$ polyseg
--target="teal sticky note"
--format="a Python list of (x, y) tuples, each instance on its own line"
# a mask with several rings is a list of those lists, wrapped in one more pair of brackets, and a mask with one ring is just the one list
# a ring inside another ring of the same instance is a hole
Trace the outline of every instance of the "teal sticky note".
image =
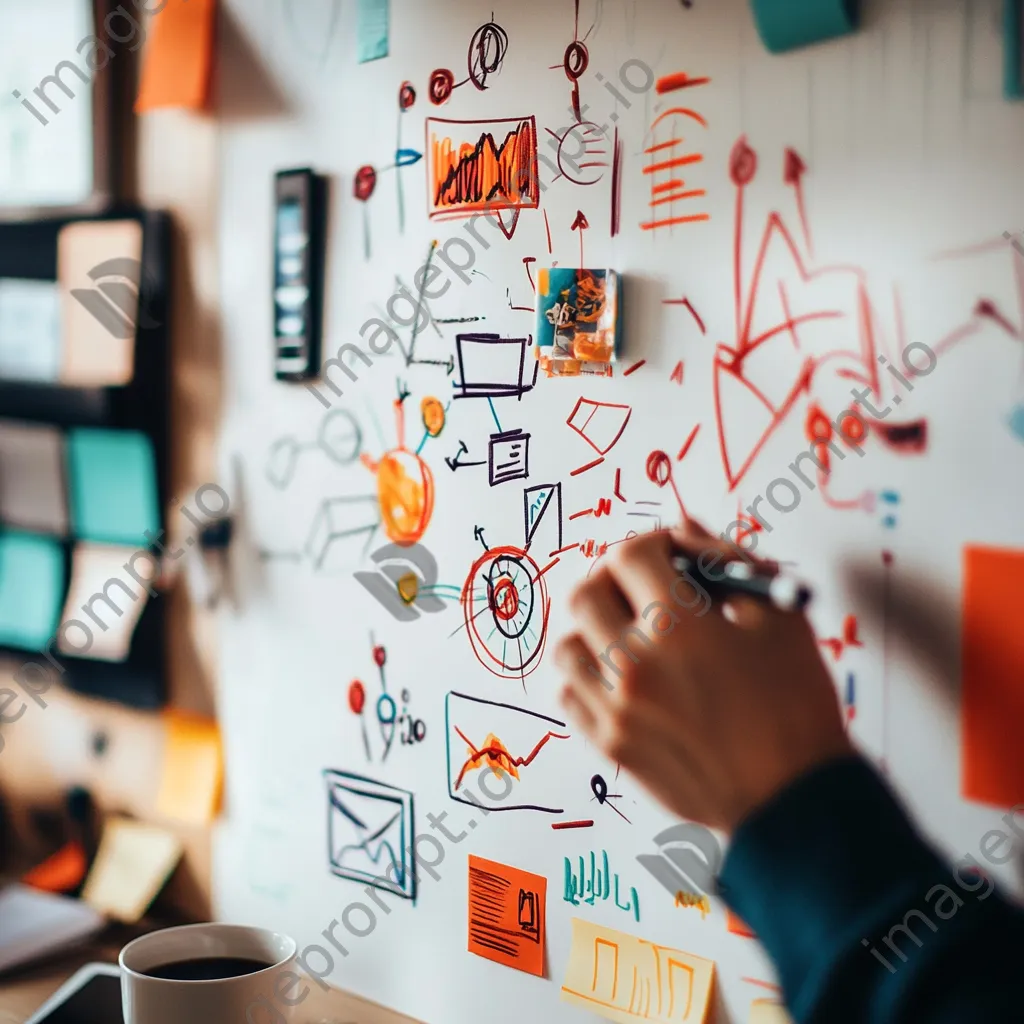
[(0, 532), (0, 645), (42, 652), (56, 631), (64, 598), (65, 574), (63, 549), (60, 543), (49, 537), (14, 531)]
[(158, 533), (160, 521), (155, 459), (151, 441), (147, 436), (136, 431), (87, 428), (77, 428), (68, 433), (68, 481), (71, 500), (73, 531), (80, 539), (145, 547), (151, 542), (145, 536), (146, 531)]
[(358, 63), (364, 63), (389, 56), (389, 0), (359, 0), (357, 20)]
[(773, 53), (780, 53), (832, 39), (855, 31), (859, 25), (861, 0), (750, 0), (757, 29), (767, 49)]

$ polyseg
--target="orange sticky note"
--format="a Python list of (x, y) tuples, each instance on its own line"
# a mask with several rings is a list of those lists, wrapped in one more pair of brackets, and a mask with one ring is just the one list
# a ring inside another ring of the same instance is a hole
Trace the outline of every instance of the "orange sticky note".
[(88, 869), (88, 864), (85, 852), (81, 844), (76, 841), (72, 841), (24, 875), (21, 881), (26, 885), (41, 891), (53, 893), (67, 893), (79, 887), (85, 879)]
[(470, 952), (495, 962), (543, 978), (546, 922), (546, 878), (517, 868), (470, 855), (468, 872), (469, 876), (468, 947)]
[(220, 734), (216, 721), (172, 710), (165, 713), (166, 733), (161, 782), (156, 812), (162, 817), (193, 825), (206, 824), (215, 816), (219, 808), (223, 775), (223, 760)]
[(968, 545), (964, 551), (961, 721), (962, 737), (962, 793), (965, 798), (1009, 809), (1024, 799), (1024, 752), (1020, 737), (1020, 724), (1024, 719), (1024, 631), (1021, 627), (1021, 609), (1024, 605), (1024, 551)]
[(151, 16), (148, 23), (148, 37), (143, 56), (139, 93), (135, 106), (135, 113), (145, 113), (159, 108), (174, 107), (203, 111), (208, 105), (214, 55), (214, 40), (216, 17), (216, 0), (168, 0), (165, 5)]

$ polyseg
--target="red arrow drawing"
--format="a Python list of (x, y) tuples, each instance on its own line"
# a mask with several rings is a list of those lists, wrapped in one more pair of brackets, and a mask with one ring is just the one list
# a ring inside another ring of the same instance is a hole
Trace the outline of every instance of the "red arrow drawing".
[(589, 223), (584, 213), (579, 209), (570, 229), (572, 231), (579, 230), (580, 236), (580, 270), (585, 269), (583, 232), (590, 227)]
[(813, 246), (810, 234), (806, 213), (803, 188), (803, 176), (807, 170), (807, 166), (797, 152), (791, 148), (787, 148), (785, 153), (784, 174), (784, 183), (794, 188), (801, 224), (809, 254), (813, 256)]

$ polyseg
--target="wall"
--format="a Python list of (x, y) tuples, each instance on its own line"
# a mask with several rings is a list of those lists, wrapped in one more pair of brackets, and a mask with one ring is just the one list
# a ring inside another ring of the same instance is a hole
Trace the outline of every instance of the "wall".
[[(550, 595), (549, 639), (568, 628), (565, 600), (573, 584), (598, 564), (601, 545), (680, 516), (672, 487), (657, 487), (647, 470), (652, 452), (665, 451), (686, 509), (720, 529), (782, 477), (807, 444), (806, 417), (814, 402), (833, 417), (849, 406), (858, 375), (878, 374), (881, 408), (899, 397), (892, 423), (926, 422), (926, 444), (920, 452), (885, 444), (876, 424), (860, 456), (776, 498), (792, 512), (772, 511), (758, 549), (786, 561), (817, 588), (813, 617), (840, 696), (855, 677), (853, 733), (950, 856), (973, 852), (1003, 811), (964, 798), (959, 711), (961, 549), (968, 543), (1021, 547), (1022, 439), (1009, 426), (1013, 406), (1020, 404), (1024, 265), (1002, 233), (1022, 230), (1018, 182), (1024, 152), (1021, 108), (1001, 100), (997, 5), (900, 1), (872, 7), (859, 35), (781, 58), (770, 57), (739, 0), (689, 8), (666, 0), (581, 2), (578, 39), (585, 39), (591, 64), (580, 80), (584, 116), (617, 128), (623, 146), (621, 231), (612, 238), (612, 167), (592, 186), (553, 176), (542, 162), (540, 209), (523, 211), (510, 239), (480, 223), (475, 241), (463, 221), (428, 220), (427, 160), (395, 172), (396, 124), (402, 147), (423, 150), (427, 117), (469, 120), (535, 116), (543, 154), (550, 136), (571, 124), (570, 89), (561, 62), (574, 33), (573, 3), (526, 0), (496, 5), (492, 19), (506, 31), (509, 49), (484, 89), (461, 85), (442, 108), (427, 98), (433, 71), (451, 67), (458, 83), (466, 74), (467, 48), (492, 4), (461, 0), (444, 4), (393, 0), (390, 57), (360, 66), (356, 61), (355, 4), (228, 1), (223, 90), (238, 105), (224, 118), (219, 209), (225, 427), (220, 472), (237, 480), (242, 535), (233, 553), (238, 601), (222, 617), (221, 702), (230, 766), (227, 817), (215, 850), (217, 912), (224, 917), (273, 924), (331, 952), (321, 933), (361, 901), (375, 913), (373, 934), (335, 932), (349, 954), (307, 960), (332, 981), (427, 1021), (587, 1019), (559, 1000), (575, 916), (715, 960), (719, 978), (719, 1018), (742, 1021), (772, 972), (755, 942), (728, 931), (721, 903), (707, 916), (677, 906), (635, 859), (671, 821), (576, 736), (530, 765), (536, 793), (563, 812), (490, 814), (468, 838), (448, 847), (412, 902), (330, 873), (326, 768), (363, 775), (414, 794), (416, 828), (445, 811), (452, 831), (471, 830), (472, 810), (449, 797), (450, 691), (560, 719), (550, 648), (521, 676), (490, 672), (473, 653), (460, 596), (484, 547), (523, 546), (523, 488), (561, 483), (564, 543), (535, 550), (529, 590), (539, 609)], [(272, 173), (309, 164), (332, 177), (325, 332), (328, 356), (383, 315), (399, 281), (410, 287), (435, 238), (456, 266), (408, 365), (395, 348), (366, 365), (349, 355), (357, 380), (331, 375), (343, 395), (274, 382), (272, 371)], [(481, 329), (520, 339), (534, 332), (531, 274), (552, 263), (584, 263), (627, 275), (624, 357), (613, 379), (543, 379), (522, 398), (454, 400), (456, 334)], [(386, 529), (340, 538), (320, 565), (324, 507), (342, 535), (357, 505), (373, 519), (381, 480), (356, 455), (375, 462), (402, 442), (415, 451), (423, 434), (419, 403), (429, 396), (448, 403), (447, 424), (420, 454), (435, 480), (437, 501), (422, 541), (437, 563), (440, 610), (399, 622), (354, 577), (388, 541)], [(548, 878), (546, 975), (541, 980), (467, 953), (467, 854), (477, 854)], [(576, 908), (563, 900), (564, 860), (606, 850), (625, 891), (636, 888), (640, 921), (610, 900)], [(683, 166), (686, 189), (707, 193), (653, 207), (647, 149), (668, 141), (668, 124), (703, 158)], [(486, 466), (451, 470), (450, 463), (487, 460), (488, 435), (521, 427), (533, 436), (528, 479), (488, 486)], [(579, 399), (630, 406), (630, 422), (604, 461), (567, 424)], [(423, 743), (388, 745), (372, 713), (382, 689), (372, 647), (386, 648), (383, 686), (427, 730)], [(878, 367), (910, 343), (925, 343), (937, 355), (910, 391)], [(686, 72), (706, 85), (628, 92), (619, 71), (649, 66), (656, 78)], [(376, 191), (367, 204), (352, 197), (360, 167), (379, 169)], [(671, 213), (709, 218), (645, 230), (641, 225)], [(358, 679), (368, 695), (363, 717), (352, 713), (349, 687)], [(622, 795), (601, 805), (592, 798), (596, 774)], [(551, 820), (596, 819), (592, 829), (552, 831)], [(741, 381), (729, 372), (729, 353), (749, 346)], [(700, 114), (650, 126), (671, 104)], [(419, 95), (401, 116), (396, 101), (403, 80)], [(395, 421), (398, 381), (409, 390), (402, 426)], [(800, 385), (806, 358), (815, 360), (810, 394)], [(931, 609), (923, 625), (908, 617), (915, 601)], [(991, 870), (1014, 886), (1011, 864)]]

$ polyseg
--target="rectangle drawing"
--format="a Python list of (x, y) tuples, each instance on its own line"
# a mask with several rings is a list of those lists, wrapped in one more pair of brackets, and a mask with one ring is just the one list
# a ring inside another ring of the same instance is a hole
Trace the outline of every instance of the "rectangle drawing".
[(529, 444), (531, 435), (520, 429), (490, 435), (489, 444), (489, 485), (494, 486), (519, 479), (527, 479), (529, 474)]
[(532, 338), (502, 338), (498, 334), (471, 333), (456, 335), (456, 358), (460, 380), (455, 385), (455, 398), (472, 398), (521, 397), (533, 389), (536, 384), (539, 366), (534, 362), (532, 374), (527, 371), (527, 353), (532, 343)]
[(327, 769), (324, 773), (328, 800), (328, 851), (330, 872), (338, 878), (369, 884), (407, 899), (415, 900), (416, 886), (413, 841), (413, 793), (359, 775)]
[[(555, 805), (551, 794), (552, 780), (546, 755), (560, 742), (570, 739), (565, 723), (512, 705), (489, 701), (450, 691), (446, 699), (446, 731), (449, 795), (456, 801), (485, 807), (490, 811), (533, 810), (549, 813), (563, 813), (563, 809)], [(472, 799), (464, 792), (472, 785)]]
[(620, 1024), (632, 1024), (640, 1019), (658, 1024), (704, 1024), (710, 1006), (714, 980), (714, 962), (687, 952), (658, 944), (578, 918), (572, 918), (572, 944), (561, 995), (563, 1000)]

